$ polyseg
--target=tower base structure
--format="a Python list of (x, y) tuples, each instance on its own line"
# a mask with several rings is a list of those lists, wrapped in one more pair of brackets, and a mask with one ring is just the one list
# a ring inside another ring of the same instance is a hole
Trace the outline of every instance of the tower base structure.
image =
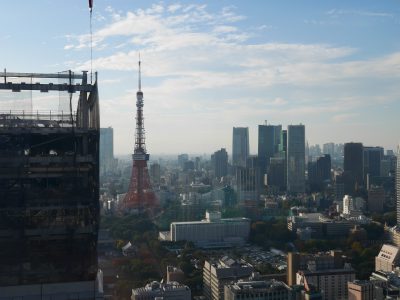
[(121, 213), (147, 214), (151, 216), (155, 214), (157, 210), (158, 204), (157, 198), (151, 186), (148, 170), (147, 164), (147, 160), (136, 160), (133, 154), (133, 164), (130, 183), (128, 191), (123, 200), (120, 206)]

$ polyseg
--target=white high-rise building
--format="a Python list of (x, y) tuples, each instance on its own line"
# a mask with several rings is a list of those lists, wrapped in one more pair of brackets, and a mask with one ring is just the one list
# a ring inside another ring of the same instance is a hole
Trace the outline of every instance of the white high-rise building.
[(287, 132), (287, 188), (288, 192), (293, 193), (305, 193), (305, 125), (289, 125)]

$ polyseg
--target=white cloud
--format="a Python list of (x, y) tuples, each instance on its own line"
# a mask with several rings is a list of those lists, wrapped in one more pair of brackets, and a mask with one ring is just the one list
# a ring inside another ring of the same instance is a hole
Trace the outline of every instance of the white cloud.
[[(145, 87), (145, 105), (146, 129), (161, 142), (166, 135), (165, 124), (183, 132), (176, 135), (203, 135), (205, 128), (218, 132), (229, 132), (234, 125), (252, 126), (265, 119), (277, 118), (275, 122), (302, 122), (324, 116), (323, 122), (333, 124), (348, 121), (352, 116), (356, 118), (359, 108), (394, 102), (400, 95), (391, 87), (379, 87), (372, 91), (366, 91), (363, 85), (369, 80), (400, 78), (400, 52), (370, 59), (353, 59), (358, 50), (352, 47), (316, 43), (311, 44), (272, 42), (258, 36), (257, 43), (250, 39), (261, 32), (254, 27), (246, 30), (238, 22), (246, 18), (236, 13), (235, 7), (229, 7), (212, 14), (205, 5), (174, 4), (167, 6), (161, 2), (145, 10), (117, 12), (110, 7), (107, 11), (113, 20), (93, 33), (93, 44), (98, 51), (93, 62), (93, 68), (102, 71), (136, 71), (139, 50), (142, 56)], [(118, 95), (114, 98), (102, 99), (102, 126), (114, 126), (120, 133), (119, 139), (124, 146), (123, 152), (129, 152), (126, 140), (132, 140), (133, 126), (125, 121), (133, 118), (135, 94), (133, 90), (122, 96)], [(65, 50), (88, 48), (90, 39), (88, 35), (68, 35)], [(75, 63), (76, 69), (90, 69), (90, 61)], [(99, 82), (110, 86), (115, 82), (110, 78)], [(223, 147), (229, 145), (229, 138), (219, 141)], [(268, 25), (263, 25), (258, 29), (267, 29)], [(106, 51), (99, 50), (108, 44)], [(210, 128), (211, 124), (219, 129)], [(388, 89), (392, 94), (388, 98)]]

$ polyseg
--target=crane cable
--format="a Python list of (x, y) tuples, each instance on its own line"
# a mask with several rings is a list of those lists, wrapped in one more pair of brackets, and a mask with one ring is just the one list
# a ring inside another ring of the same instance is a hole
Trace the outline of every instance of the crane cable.
[(93, 4), (93, 0), (89, 0), (89, 4), (90, 18), (90, 69), (91, 67), (90, 74), (90, 82), (92, 85), (93, 69), (93, 47), (92, 30), (92, 14)]

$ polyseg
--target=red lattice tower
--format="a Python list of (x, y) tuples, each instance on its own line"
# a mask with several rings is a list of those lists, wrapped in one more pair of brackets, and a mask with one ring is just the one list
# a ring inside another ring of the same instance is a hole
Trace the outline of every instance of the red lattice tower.
[(149, 159), (149, 155), (146, 150), (145, 143), (145, 134), (143, 112), (143, 93), (141, 90), (141, 62), (139, 58), (139, 67), (138, 90), (136, 95), (137, 99), (136, 104), (137, 109), (136, 116), (136, 124), (135, 145), (134, 154), (132, 155), (133, 161), (132, 173), (128, 191), (123, 200), (120, 206), (121, 213), (128, 213), (132, 212), (141, 213), (149, 213), (150, 215), (154, 215), (158, 202), (151, 185), (148, 171), (147, 162)]

